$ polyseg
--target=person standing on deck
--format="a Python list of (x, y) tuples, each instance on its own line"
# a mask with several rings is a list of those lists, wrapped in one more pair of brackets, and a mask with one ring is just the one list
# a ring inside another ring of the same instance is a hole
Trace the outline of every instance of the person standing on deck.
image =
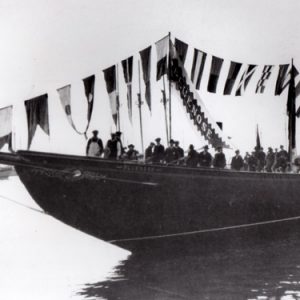
[(137, 160), (138, 158), (138, 151), (134, 149), (136, 147), (132, 144), (128, 145), (129, 150), (126, 152), (126, 156), (128, 160)]
[(257, 157), (256, 156), (255, 151), (252, 151), (251, 155), (249, 157), (248, 161), (249, 171), (256, 171), (258, 163)]
[(199, 158), (199, 163), (201, 167), (211, 167), (212, 161), (212, 156), (208, 151), (209, 148), (208, 145), (206, 145), (203, 147), (204, 149), (201, 153), (200, 151)]
[(240, 151), (238, 150), (235, 151), (236, 155), (232, 158), (231, 165), (231, 169), (233, 170), (240, 171), (242, 169), (243, 165), (244, 164), (243, 159), (240, 154)]
[(249, 152), (246, 152), (245, 156), (244, 157), (244, 169), (245, 171), (249, 171), (249, 160), (250, 156)]
[(103, 152), (103, 144), (101, 139), (99, 138), (98, 137), (98, 130), (95, 130), (91, 133), (93, 133), (93, 137), (91, 137), (88, 141), (86, 149), (86, 154), (87, 156), (96, 157), (100, 157)]
[(287, 151), (285, 150), (284, 149), (283, 145), (280, 145), (280, 151), (278, 152), (277, 159), (277, 167), (281, 172), (285, 172), (289, 161), (289, 156)]
[(275, 160), (275, 155), (272, 148), (270, 147), (269, 146), (268, 151), (266, 157), (266, 167), (265, 165), (266, 172), (272, 172), (272, 168), (274, 164)]
[(179, 145), (179, 141), (175, 141), (175, 159), (177, 162), (177, 164), (182, 164), (182, 160), (184, 157), (184, 151)]
[(163, 162), (164, 158), (165, 149), (163, 145), (160, 144), (161, 138), (156, 138), (155, 141), (156, 141), (156, 145), (155, 145), (153, 153), (153, 157), (152, 161), (155, 163), (159, 163)]
[(198, 155), (199, 155), (197, 151), (195, 149), (194, 151), (194, 146), (191, 144), (189, 147), (188, 154), (186, 162), (186, 165), (189, 167), (197, 167), (199, 159), (198, 160)]
[(171, 138), (169, 147), (166, 148), (164, 156), (166, 164), (167, 163), (175, 163), (176, 157), (176, 151), (174, 145), (174, 139), (173, 141)]
[(214, 158), (213, 165), (216, 168), (223, 168), (221, 169), (225, 168), (226, 164), (226, 159), (224, 154), (223, 151), (222, 147), (221, 146), (217, 148), (217, 153), (216, 153)]
[(122, 132), (118, 131), (115, 133), (116, 137), (116, 146), (117, 154), (116, 159), (118, 160), (122, 158), (122, 156), (124, 153), (125, 152), (122, 144), (121, 137)]
[(153, 154), (153, 149), (155, 145), (152, 141), (149, 146), (146, 148), (145, 153), (145, 161), (148, 162), (152, 162)]
[(110, 157), (113, 140), (115, 139), (115, 134), (113, 133), (111, 133), (111, 139), (108, 140), (105, 147), (104, 152), (104, 158), (108, 158), (107, 159)]

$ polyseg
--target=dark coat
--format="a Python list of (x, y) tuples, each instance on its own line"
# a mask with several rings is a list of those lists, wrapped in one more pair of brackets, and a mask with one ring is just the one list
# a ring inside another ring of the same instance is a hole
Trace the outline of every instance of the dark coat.
[(155, 145), (154, 148), (153, 154), (152, 158), (153, 157), (152, 161), (157, 163), (163, 160), (164, 160), (164, 156), (165, 150), (164, 146), (160, 144), (161, 145)]
[(226, 164), (226, 161), (225, 154), (221, 152), (219, 152), (215, 154), (214, 160), (213, 164), (215, 168), (225, 168)]
[(268, 172), (272, 172), (272, 168), (275, 162), (275, 156), (274, 152), (268, 152), (266, 156), (266, 171)]
[(212, 155), (208, 152), (206, 152), (202, 151), (201, 153), (200, 151), (199, 158), (199, 162), (200, 166), (206, 167), (210, 167), (212, 163)]
[(248, 158), (249, 171), (256, 171), (257, 165), (258, 165), (258, 161), (255, 155), (250, 155), (249, 160)]
[(184, 150), (180, 147), (175, 147), (176, 155), (176, 159), (179, 159), (184, 157)]
[(199, 156), (198, 152), (193, 149), (191, 150), (189, 150), (187, 158), (186, 163), (188, 167), (196, 167), (198, 163), (198, 154)]
[(164, 154), (164, 158), (167, 163), (175, 162), (176, 158), (176, 149), (173, 147), (169, 147), (167, 148), (166, 149)]
[(148, 146), (145, 151), (145, 159), (149, 161), (151, 161), (153, 154), (153, 148), (152, 146)]
[(238, 156), (234, 156), (232, 159), (231, 164), (231, 169), (239, 171), (243, 168), (244, 163), (243, 159), (239, 154)]

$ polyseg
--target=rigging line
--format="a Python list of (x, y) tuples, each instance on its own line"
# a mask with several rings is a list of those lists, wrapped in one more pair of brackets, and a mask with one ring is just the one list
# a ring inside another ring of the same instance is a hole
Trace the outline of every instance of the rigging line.
[(44, 211), (39, 209), (37, 209), (33, 207), (29, 206), (17, 201), (2, 195), (0, 195), (0, 198), (7, 200), (16, 204), (20, 206), (22, 206), (26, 208), (30, 209), (36, 212), (37, 212), (44, 214), (48, 214)]
[(149, 236), (132, 238), (119, 239), (107, 241), (111, 243), (132, 241), (149, 240), (165, 238), (172, 237), (177, 237), (191, 235), (203, 233), (215, 232), (229, 230), (234, 229), (245, 228), (264, 225), (277, 223), (290, 221), (299, 220), (300, 216), (297, 216), (293, 217), (274, 220), (265, 221), (238, 225), (229, 226), (225, 227), (217, 228), (206, 229), (194, 231), (178, 233), (162, 235), (153, 236)]

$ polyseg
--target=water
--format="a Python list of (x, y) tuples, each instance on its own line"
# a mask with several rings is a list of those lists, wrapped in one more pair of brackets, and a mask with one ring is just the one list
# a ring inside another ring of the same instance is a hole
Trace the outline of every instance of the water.
[(73, 229), (42, 213), (15, 176), (0, 183), (0, 299), (131, 299), (159, 300), (182, 299), (300, 299), (300, 230), (276, 240), (252, 240), (242, 243), (231, 240), (209, 247), (203, 246), (201, 250), (190, 253), (166, 248), (163, 252), (132, 254)]

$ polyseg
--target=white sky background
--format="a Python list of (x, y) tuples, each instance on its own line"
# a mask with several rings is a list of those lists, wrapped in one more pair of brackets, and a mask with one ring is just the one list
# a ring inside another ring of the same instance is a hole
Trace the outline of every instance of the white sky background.
[[(286, 101), (287, 90), (279, 97), (274, 95), (274, 88), (279, 68), (275, 68), (263, 95), (254, 94), (256, 84), (259, 78), (261, 67), (251, 80), (245, 96), (241, 97), (221, 96), (229, 66), (230, 60), (246, 63), (278, 65), (289, 62), (293, 56), (296, 67), (300, 68), (300, 24), (299, 20), (300, 2), (296, 0), (283, 1), (239, 0), (216, 1), (192, 0), (134, 0), (118, 1), (90, 0), (48, 1), (44, 0), (12, 1), (0, 0), (0, 107), (15, 103), (14, 127), (16, 132), (16, 147), (25, 149), (27, 144), (26, 130), (27, 126), (23, 101), (47, 92), (49, 96), (50, 124), (51, 139), (40, 132), (35, 138), (31, 149), (50, 151), (83, 154), (86, 142), (83, 137), (77, 135), (68, 123), (60, 103), (56, 89), (68, 84), (72, 85), (72, 106), (75, 123), (80, 130), (85, 128), (86, 106), (82, 78), (95, 74), (96, 78), (94, 110), (90, 130), (98, 128), (105, 143), (110, 132), (115, 130), (112, 120), (102, 70), (134, 54), (133, 95), (134, 117), (133, 129), (127, 121), (126, 88), (121, 67), (119, 66), (121, 100), (122, 104), (121, 119), (125, 145), (133, 142), (140, 151), (138, 116), (136, 103), (137, 83), (137, 64), (138, 52), (151, 44), (152, 48), (152, 65), (153, 107), (152, 119), (145, 103), (143, 110), (145, 146), (158, 135), (165, 139), (164, 117), (160, 98), (161, 83), (156, 83), (155, 74), (156, 50), (153, 43), (171, 31), (172, 38), (177, 37), (190, 45), (185, 69), (190, 73), (193, 47), (197, 48), (225, 59), (216, 94), (206, 93), (207, 80), (210, 64), (210, 56), (206, 63), (200, 94), (207, 107), (216, 121), (222, 121), (227, 135), (233, 138), (233, 143), (243, 151), (250, 150), (255, 146), (255, 127), (259, 124), (263, 147), (287, 145)], [(180, 107), (178, 99), (173, 97), (174, 138), (179, 139), (186, 149), (190, 143), (200, 146), (205, 143), (191, 130), (190, 123)], [(142, 80), (142, 94), (144, 94), (144, 85)]]

